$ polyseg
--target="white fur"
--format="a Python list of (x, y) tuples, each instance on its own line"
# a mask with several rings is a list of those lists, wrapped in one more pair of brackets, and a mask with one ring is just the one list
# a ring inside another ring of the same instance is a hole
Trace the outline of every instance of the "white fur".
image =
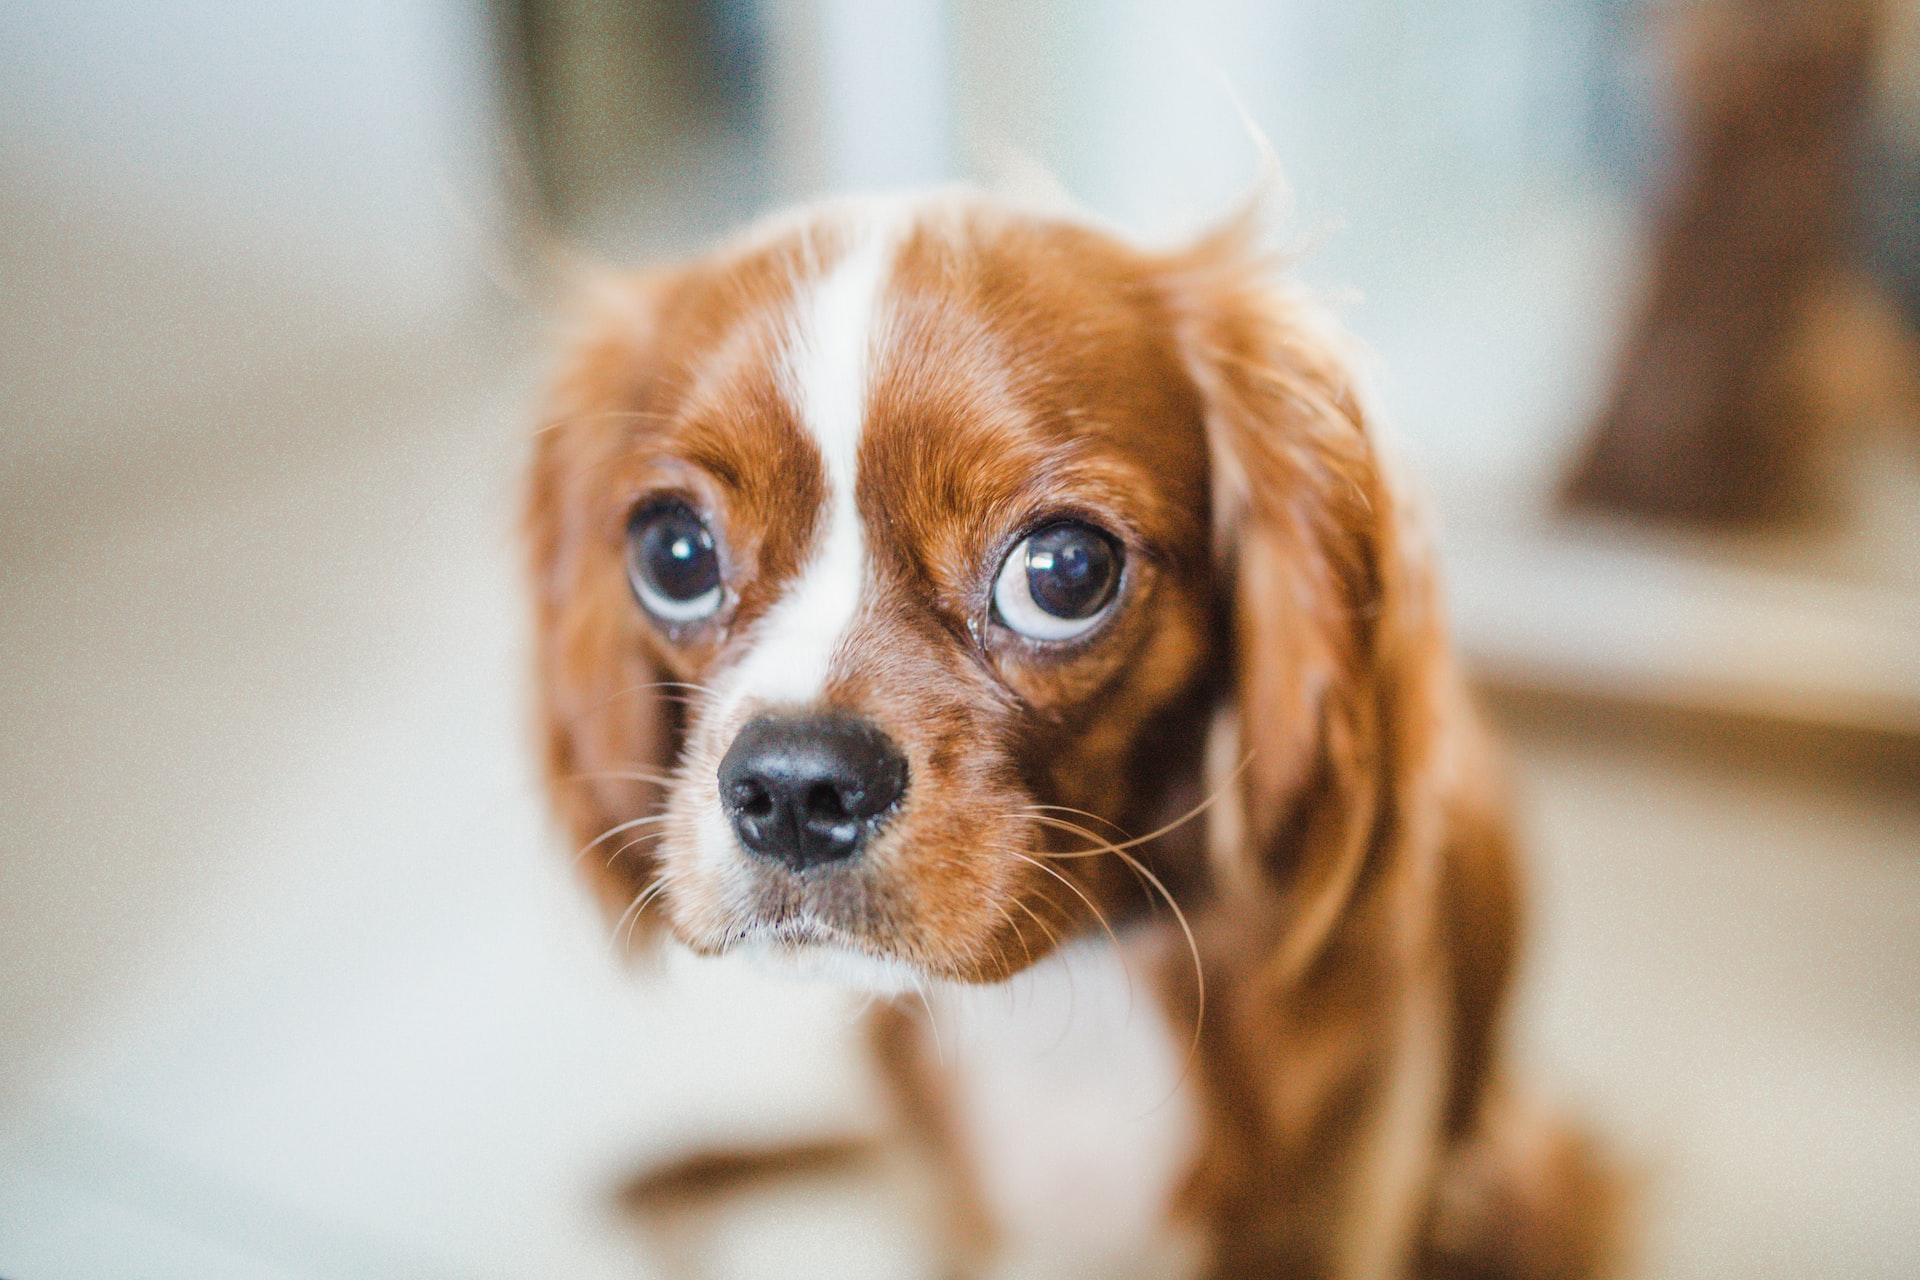
[(836, 987), (861, 996), (898, 997), (918, 990), (923, 982), (918, 972), (905, 962), (872, 956), (838, 945), (812, 943), (796, 945), (756, 937), (736, 950), (762, 970), (780, 975)]
[[(760, 708), (809, 706), (824, 692), (835, 649), (857, 614), (867, 573), (867, 548), (855, 501), (858, 447), (864, 429), (870, 372), (885, 336), (881, 324), (883, 296), (907, 206), (876, 203), (870, 210), (847, 210), (857, 239), (823, 276), (801, 289), (788, 330), (782, 370), (784, 388), (824, 463), (827, 494), (822, 531), (801, 573), (755, 628), (748, 651), (737, 665), (718, 679), (714, 725), (724, 739)], [(733, 893), (743, 889), (747, 876), (732, 830), (713, 791), (704, 800), (695, 821), (700, 860)], [(898, 975), (867, 975), (890, 990), (898, 990)]]
[[(749, 890), (752, 883), (751, 874), (737, 846), (732, 826), (720, 804), (717, 783), (703, 789), (693, 816), (696, 849), (701, 864), (727, 897), (733, 897)], [(717, 759), (715, 769), (709, 771), (710, 778), (717, 770)]]
[(865, 422), (868, 382), (873, 353), (883, 336), (877, 329), (881, 298), (897, 241), (884, 224), (869, 231), (801, 302), (790, 330), (787, 364), (788, 391), (825, 464), (828, 495), (824, 534), (804, 571), (762, 622), (753, 646), (730, 680), (736, 698), (771, 705), (805, 705), (818, 697), (826, 683), (835, 646), (856, 615), (866, 574), (866, 546), (855, 502), (857, 451)]
[(1169, 1204), (1198, 1155), (1202, 1121), (1187, 1066), (1191, 1030), (1170, 1026), (1147, 980), (1103, 939), (1072, 945), (1002, 985), (984, 988), (940, 987), (929, 998), (937, 1046), (949, 1074), (961, 1138), (1004, 1252), (996, 1272), (1006, 1276), (1173, 1277), (1195, 1274), (1204, 1264), (1205, 1240), (1168, 1224)]

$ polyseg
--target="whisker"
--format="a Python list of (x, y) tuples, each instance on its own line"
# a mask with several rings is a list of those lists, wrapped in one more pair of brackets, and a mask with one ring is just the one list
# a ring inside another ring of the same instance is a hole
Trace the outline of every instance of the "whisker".
[(1026, 854), (1010, 849), (1006, 851), (1016, 858), (1047, 872), (1076, 895), (1098, 922), (1117, 952), (1122, 951), (1118, 939), (1105, 916), (1094, 904), (1084, 891), (1057, 870)]
[(1114, 852), (1157, 890), (1174, 916), (1185, 938), (1193, 962), (1196, 984), (1196, 1010), (1195, 1029), (1188, 1063), (1198, 1047), (1201, 1025), (1204, 1019), (1206, 991), (1203, 966), (1197, 944), (1197, 940), (1186, 915), (1174, 897), (1157, 875), (1136, 858), (1116, 848)]
[[(1107, 928), (1106, 932), (1114, 951), (1120, 962), (1126, 989), (1126, 1016), (1131, 1017), (1135, 1000), (1135, 991), (1132, 979), (1132, 967), (1127, 963), (1125, 951), (1111, 928)], [(1098, 837), (1078, 827), (1074, 827), (1075, 831), (1089, 839), (1098, 841)], [(1102, 925), (1106, 924), (1103, 918)]]
[(874, 992), (868, 992), (863, 1000), (859, 1004), (840, 1025), (841, 1031), (852, 1027), (862, 1019), (878, 1000), (878, 994)]
[[(1043, 889), (1036, 889), (1033, 895), (1043, 905), (1061, 917), (1062, 921), (1066, 922), (1071, 920), (1071, 915), (1052, 895)], [(1049, 930), (1048, 937), (1058, 946), (1059, 938)], [(1037, 918), (1037, 923), (1045, 921), (1043, 916)], [(1029, 915), (1033, 914), (1029, 908)]]
[(543, 423), (529, 433), (529, 438), (535, 437), (572, 426), (605, 421), (669, 421), (671, 416), (655, 411), (633, 410), (613, 410), (609, 409), (567, 416)]
[[(1068, 824), (1066, 829), (1076, 830), (1091, 839), (1100, 840), (1103, 848), (1050, 856), (1084, 856), (1092, 853), (1133, 848), (1164, 836), (1198, 817), (1220, 800), (1251, 763), (1252, 754), (1248, 753), (1232, 773), (1211, 793), (1185, 813), (1147, 834), (1115, 843), (1110, 843), (1074, 824)], [(1023, 806), (1029, 811), (1050, 810), (1078, 813), (1110, 826), (1115, 825), (1094, 815), (1062, 806), (1046, 805)], [(1041, 817), (1044, 821), (1058, 822), (1062, 820)]]
[[(666, 880), (664, 876), (658, 876), (638, 895), (615, 923), (609, 939), (610, 947), (617, 942), (630, 951), (633, 931), (646, 906), (665, 888)], [(624, 925), (627, 937), (622, 943), (621, 932)]]
[[(1023, 903), (1019, 903), (1048, 935), (1067, 978), (1069, 1007), (1059, 1035), (1044, 1051), (1042, 1056), (1051, 1055), (1064, 1042), (1071, 1030), (1077, 1015), (1077, 986), (1068, 955), (1059, 940), (1041, 918)], [(1122, 966), (1123, 973), (1127, 972), (1123, 953), (1118, 951), (1118, 944), (1115, 940), (1116, 953)], [(1129, 976), (1129, 996), (1132, 996)]]
[[(709, 700), (717, 701), (720, 695), (708, 686), (694, 682), (680, 681), (657, 681), (638, 683), (615, 690), (584, 709), (584, 714), (595, 714), (605, 709), (617, 699), (633, 694), (650, 690), (682, 689)], [(679, 699), (690, 705), (694, 704), (694, 699)]]
[(648, 892), (627, 924), (623, 947), (630, 953), (638, 923), (647, 907), (659, 899), (665, 887), (664, 881)]
[(663, 813), (658, 813), (630, 820), (616, 825), (605, 831), (574, 854), (572, 860), (576, 862), (588, 852), (619, 833), (642, 826), (663, 821), (670, 815)]
[(662, 877), (643, 897), (628, 924), (625, 946), (630, 950), (635, 930), (638, 922), (647, 907), (660, 899), (669, 882)]
[[(1030, 815), (1035, 823), (1081, 837), (1091, 843), (1089, 848), (1058, 851), (1043, 851), (1041, 855), (1051, 860), (1069, 860), (1100, 856), (1118, 851), (1118, 847), (1092, 831), (1076, 823), (1044, 815)], [(1136, 870), (1134, 876), (1150, 909), (1157, 904), (1150, 887)]]
[(661, 839), (667, 832), (658, 829), (650, 832), (644, 832), (636, 838), (621, 845), (608, 856), (603, 865), (610, 869), (618, 859), (620, 855), (646, 841)]
[(936, 1015), (921, 978), (916, 973), (912, 978), (914, 988), (926, 1013), (930, 1032), (935, 1043), (937, 1064), (943, 1069), (947, 1066)]
[[(1014, 902), (1028, 915), (1047, 937), (1057, 953), (1061, 945), (1058, 937), (1045, 922), (1043, 918), (1022, 900), (1015, 898)], [(1051, 898), (1045, 900), (1051, 903)]]
[[(1130, 1017), (1135, 996), (1132, 980), (1131, 966), (1127, 963), (1126, 952), (1106, 918), (1077, 886), (1056, 873), (1056, 877), (1079, 897), (1099, 923), (1121, 968), (1126, 987), (1128, 1016)], [(1059, 1039), (1063, 1041), (1077, 1011), (1077, 988), (1067, 953), (1059, 938), (1048, 928), (1047, 933), (1067, 973), (1069, 996), (1069, 1008), (1067, 1022)], [(1041, 899), (1067, 919), (1067, 913), (1043, 893)], [(1023, 860), (1032, 863), (1036, 860), (1015, 851), (1010, 851)]]
[(1126, 831), (1116, 823), (1104, 817), (1085, 810), (1063, 805), (1047, 804), (1030, 804), (1021, 806), (1022, 810), (1030, 812), (1057, 812), (1085, 818), (1110, 828), (1122, 838), (1126, 837)]
[(1032, 952), (1015, 920), (1004, 904), (996, 901), (993, 905), (1008, 925), (1015, 938), (1020, 942), (1027, 959), (1027, 966), (1031, 967), (1035, 961)]
[[(1172, 895), (1156, 875), (1132, 856), (1116, 848), (1114, 852), (1149, 881), (1165, 900), (1181, 929), (1192, 959), (1196, 984), (1196, 1009), (1193, 1032), (1186, 1060), (1166, 1098), (1171, 1098), (1185, 1081), (1198, 1055), (1206, 1007), (1206, 987), (1203, 966), (1194, 933), (1185, 914)], [(1155, 1107), (1165, 1104), (1165, 1097)]]
[(1146, 835), (1119, 842), (1106, 841), (1078, 824), (1048, 816), (1044, 811), (1073, 812), (1119, 829), (1116, 825), (1098, 816), (1066, 806), (1046, 805), (1024, 806), (1038, 822), (1075, 834), (1094, 842), (1095, 848), (1046, 854), (1051, 858), (1089, 857), (1112, 852), (1129, 865), (1137, 876), (1145, 879), (1165, 900), (1175, 916), (1185, 937), (1193, 960), (1196, 983), (1196, 1015), (1194, 1031), (1182, 1080), (1196, 1055), (1205, 1011), (1205, 990), (1204, 973), (1194, 935), (1184, 913), (1160, 879), (1137, 860), (1124, 852), (1165, 835), (1199, 816), (1223, 797), (1253, 761), (1253, 752), (1248, 752), (1230, 774), (1208, 795), (1185, 813)]
[(671, 777), (651, 772), (620, 770), (593, 770), (578, 772), (566, 775), (567, 781), (586, 780), (622, 780), (643, 782), (664, 787), (674, 785)]
[[(1169, 908), (1183, 933), (1192, 959), (1196, 985), (1196, 1013), (1194, 1029), (1186, 1061), (1176, 1086), (1183, 1082), (1197, 1054), (1204, 1018), (1206, 997), (1204, 971), (1195, 936), (1185, 914), (1172, 894), (1152, 871), (1117, 844), (1105, 843), (1099, 848), (1075, 852), (1069, 856), (1090, 856), (1103, 853), (1114, 853), (1158, 892)], [(1059, 819), (1036, 815), (1037, 821), (1087, 837), (1093, 837), (1086, 829)]]

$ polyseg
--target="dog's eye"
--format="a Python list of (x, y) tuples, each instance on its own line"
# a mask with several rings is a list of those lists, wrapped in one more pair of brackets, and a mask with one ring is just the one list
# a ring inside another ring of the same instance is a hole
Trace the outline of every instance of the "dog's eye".
[(1052, 641), (1068, 639), (1085, 632), (1097, 622), (1114, 595), (1120, 578), (1121, 551), (1112, 538), (1091, 526), (1075, 521), (1059, 521), (1037, 530), (1013, 549), (998, 574), (992, 597), (999, 619), (1012, 629), (1033, 639)]
[(666, 623), (685, 623), (704, 619), (718, 610), (723, 598), (719, 560), (712, 534), (703, 520), (684, 503), (671, 501), (643, 507), (628, 521), (627, 570), (633, 590), (645, 609)]

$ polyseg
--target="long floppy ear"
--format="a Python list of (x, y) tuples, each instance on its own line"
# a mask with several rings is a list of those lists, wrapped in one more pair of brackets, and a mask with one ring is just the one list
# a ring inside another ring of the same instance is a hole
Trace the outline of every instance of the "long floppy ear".
[(1375, 858), (1437, 843), (1438, 832), (1409, 830), (1429, 823), (1435, 806), (1409, 802), (1408, 780), (1425, 775), (1436, 696), (1433, 677), (1445, 660), (1426, 575), (1399, 499), (1383, 470), (1355, 373), (1357, 348), (1307, 296), (1281, 279), (1276, 256), (1259, 248), (1257, 208), (1252, 208), (1166, 262), (1164, 278), (1188, 369), (1201, 394), (1213, 460), (1216, 551), (1229, 601), (1233, 672), (1232, 710), (1242, 764), (1237, 846), (1218, 870), (1230, 890), (1280, 892), (1285, 922), (1275, 977), (1299, 975), (1320, 952)]
[(547, 789), (581, 868), (616, 918), (628, 910), (653, 881), (652, 824), (625, 825), (658, 812), (664, 801), (663, 780), (676, 758), (681, 725), (668, 677), (647, 657), (624, 573), (624, 506), (615, 490), (617, 467), (644, 416), (648, 385), (654, 380), (655, 327), (662, 281), (630, 277), (604, 283), (588, 300), (536, 437), (524, 518), (535, 607), (536, 696)]

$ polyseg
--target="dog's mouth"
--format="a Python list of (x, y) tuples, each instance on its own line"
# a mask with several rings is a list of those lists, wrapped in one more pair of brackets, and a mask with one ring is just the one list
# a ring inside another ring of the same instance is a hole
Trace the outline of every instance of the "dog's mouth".
[(741, 954), (779, 974), (846, 987), (864, 994), (894, 996), (919, 988), (926, 978), (917, 968), (897, 957), (879, 952), (869, 944), (816, 919), (790, 916), (779, 920), (758, 922), (737, 931), (722, 949)]
[(742, 929), (739, 944), (794, 950), (822, 947), (865, 950), (843, 932), (814, 918), (788, 915), (782, 918), (755, 923)]
[[(660, 850), (668, 870), (663, 912), (680, 941), (702, 955), (737, 954), (790, 975), (805, 975), (870, 994), (901, 995), (929, 982), (998, 980), (1051, 950), (1056, 938), (1076, 932), (1076, 919), (1047, 905), (1021, 906), (1019, 871), (1031, 862), (1014, 848), (1025, 829), (1005, 821), (1006, 833), (993, 828), (989, 817), (1007, 810), (1006, 802), (992, 804), (976, 824), (956, 822), (941, 809), (928, 808), (938, 793), (923, 794), (917, 811), (898, 813), (870, 844), (843, 858), (796, 868), (742, 844), (719, 805), (683, 792), (679, 801), (692, 810), (692, 821)], [(1028, 932), (997, 923), (1035, 918)], [(915, 820), (935, 816), (931, 839)]]

